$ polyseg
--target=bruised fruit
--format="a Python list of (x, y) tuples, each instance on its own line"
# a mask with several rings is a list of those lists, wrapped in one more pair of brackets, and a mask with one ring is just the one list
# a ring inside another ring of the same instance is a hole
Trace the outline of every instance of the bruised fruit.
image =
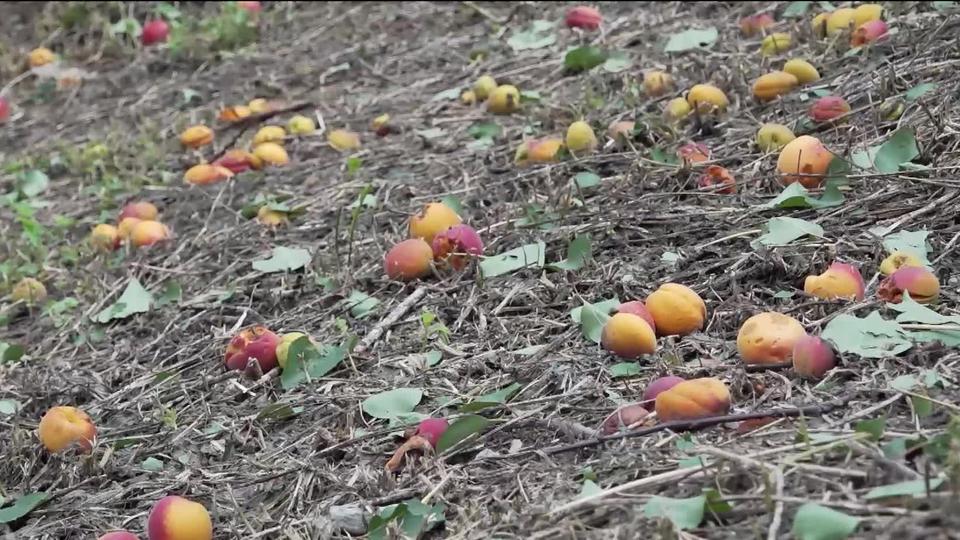
[(395, 245), (385, 254), (384, 265), (385, 272), (390, 279), (403, 281), (407, 281), (426, 276), (430, 273), (433, 259), (433, 251), (430, 245), (421, 238), (411, 238)]
[(257, 221), (261, 224), (268, 227), (278, 227), (288, 222), (287, 213), (271, 209), (268, 205), (260, 207), (256, 216)]
[(202, 125), (197, 125), (188, 128), (181, 134), (180, 139), (182, 145), (191, 148), (199, 148), (213, 142), (214, 138), (214, 133), (209, 127)]
[(691, 143), (693, 142), (682, 145), (678, 150), (677, 154), (680, 159), (686, 163), (691, 164), (702, 163), (709, 160), (711, 153), (710, 149), (705, 145), (701, 143)]
[(68, 406), (56, 406), (49, 409), (44, 415), (39, 423), (38, 436), (43, 446), (51, 453), (58, 453), (75, 446), (85, 453), (90, 451), (97, 432), (95, 425), (89, 416), (83, 411), (77, 408)]
[(493, 91), (498, 86), (496, 81), (491, 75), (483, 75), (476, 80), (472, 86), (472, 90), (476, 98), (480, 100), (486, 100)]
[(643, 395), (643, 401), (645, 402), (655, 400), (659, 394), (668, 390), (685, 380), (680, 377), (671, 375), (658, 378), (651, 382), (647, 387)]
[(854, 8), (853, 18), (854, 20), (854, 27), (859, 27), (868, 22), (880, 20), (883, 16), (883, 7), (878, 4), (862, 4)]
[(261, 159), (246, 151), (241, 149), (233, 149), (228, 151), (220, 158), (213, 163), (214, 166), (219, 166), (227, 169), (235, 175), (250, 169), (259, 169), (263, 167), (263, 163)]
[(32, 50), (28, 55), (28, 63), (31, 68), (37, 68), (52, 63), (56, 61), (56, 56), (50, 49), (43, 47)]
[(903, 266), (882, 281), (877, 289), (877, 296), (885, 301), (892, 303), (898, 303), (902, 301), (903, 293), (907, 292), (913, 300), (919, 303), (929, 303), (935, 301), (938, 297), (940, 287), (938, 277), (924, 267), (912, 266)]
[(602, 330), (601, 343), (603, 348), (618, 356), (626, 358), (636, 358), (646, 354), (652, 354), (656, 349), (656, 336), (649, 324), (639, 316), (628, 313), (617, 313), (608, 319)]
[(148, 517), (147, 526), (148, 540), (211, 540), (213, 536), (213, 527), (211, 518), (207, 510), (202, 504), (177, 496), (166, 496), (158, 501), (153, 507)]
[(776, 71), (760, 76), (754, 83), (752, 89), (754, 96), (762, 101), (769, 101), (788, 93), (798, 86), (799, 82), (797, 78), (793, 75), (784, 71)]
[(654, 97), (658, 97), (667, 93), (673, 87), (673, 80), (671, 76), (663, 71), (655, 70), (644, 72), (643, 83), (643, 87), (647, 96)]
[(98, 224), (92, 230), (89, 238), (90, 242), (97, 250), (108, 251), (117, 249), (121, 242), (121, 237), (118, 228), (108, 224)]
[(590, 125), (583, 121), (576, 121), (569, 126), (567, 131), (565, 140), (567, 148), (572, 152), (577, 153), (589, 153), (596, 149), (598, 142), (594, 132)]
[(525, 141), (518, 147), (515, 153), (515, 163), (523, 165), (529, 163), (549, 163), (557, 161), (559, 152), (563, 145), (563, 141), (555, 138), (546, 138), (542, 139), (533, 139)]
[(645, 304), (646, 308), (654, 318), (658, 335), (686, 335), (702, 329), (706, 319), (706, 306), (701, 297), (693, 290), (683, 285), (675, 283), (665, 283), (647, 297)]
[(809, 110), (809, 114), (810, 118), (817, 122), (826, 122), (834, 120), (843, 116), (850, 112), (851, 108), (847, 102), (842, 97), (836, 96), (825, 96), (820, 98), (812, 104)]
[(725, 384), (720, 380), (713, 378), (701, 378), (681, 382), (656, 396), (655, 407), (658, 418), (663, 421), (690, 420), (714, 416), (722, 415), (728, 412), (730, 407), (730, 394)]
[(203, 163), (194, 166), (187, 170), (184, 176), (184, 182), (195, 185), (207, 185), (217, 183), (221, 181), (226, 180), (234, 176), (234, 172), (230, 169), (220, 165)]
[(438, 442), (441, 437), (446, 431), (449, 426), (448, 421), (443, 418), (426, 418), (418, 424), (415, 434), (424, 438), (430, 443), (431, 447), (436, 448)]
[(851, 299), (860, 300), (864, 298), (865, 285), (862, 277), (858, 269), (849, 264), (834, 262), (823, 274), (807, 276), (804, 283), (804, 291), (808, 294), (823, 299)]
[(133, 226), (130, 233), (130, 240), (133, 246), (138, 248), (150, 246), (170, 238), (170, 231), (165, 225), (157, 221), (151, 220), (142, 220)]
[(438, 263), (445, 263), (455, 270), (460, 271), (466, 266), (470, 258), (482, 255), (483, 249), (483, 243), (477, 231), (466, 224), (455, 225), (436, 235), (432, 241), (433, 258)]
[(637, 301), (628, 301), (619, 305), (616, 311), (619, 313), (629, 313), (641, 317), (656, 333), (656, 325), (653, 317), (647, 309), (643, 302)]
[(736, 191), (736, 182), (733, 176), (726, 168), (715, 165), (709, 165), (697, 183), (702, 188), (710, 188), (714, 193), (725, 194), (734, 194)]
[(471, 90), (469, 90), (462, 93), (460, 97), (460, 100), (462, 104), (469, 106), (476, 104), (477, 100), (476, 94)]
[(141, 39), (141, 44), (144, 46), (149, 46), (158, 43), (166, 42), (169, 34), (169, 26), (163, 19), (157, 19), (145, 23), (142, 28)]
[(778, 171), (781, 175), (780, 181), (785, 186), (798, 182), (806, 188), (815, 188), (821, 184), (834, 156), (817, 138), (807, 135), (803, 135), (794, 139), (785, 145), (780, 152), (777, 164)]
[(746, 37), (751, 37), (760, 33), (764, 30), (775, 25), (775, 21), (769, 13), (760, 13), (746, 17), (745, 17), (740, 20), (740, 26), (741, 34)]
[(851, 47), (860, 47), (870, 43), (882, 40), (888, 36), (889, 29), (887, 23), (882, 20), (873, 20), (865, 23), (856, 28), (852, 34), (850, 43)]
[(282, 143), (287, 134), (283, 127), (272, 125), (261, 127), (255, 135), (253, 139), (253, 144), (257, 145), (268, 142)]
[(306, 135), (315, 132), (316, 128), (314, 120), (304, 115), (295, 115), (288, 121), (287, 130), (294, 135)]
[(25, 277), (20, 280), (13, 288), (11, 292), (11, 299), (15, 302), (22, 302), (28, 305), (33, 305), (41, 303), (47, 298), (47, 291), (43, 283), (32, 277)]
[(264, 142), (257, 145), (253, 150), (252, 154), (263, 163), (267, 165), (281, 166), (289, 163), (289, 157), (284, 147), (274, 142)]
[(410, 238), (419, 238), (424, 240), (428, 243), (432, 242), (436, 235), (456, 225), (462, 224), (462, 219), (455, 211), (445, 204), (438, 202), (429, 203), (417, 214), (411, 217), (409, 223), (409, 232)]
[(826, 36), (833, 36), (840, 33), (854, 28), (854, 20), (855, 10), (852, 8), (841, 8), (835, 10), (828, 15), (826, 19)]
[(790, 49), (792, 45), (792, 39), (789, 33), (774, 33), (765, 37), (761, 43), (761, 54), (764, 56), (770, 56), (775, 55)]
[(244, 370), (247, 366), (249, 358), (254, 358), (258, 363), (262, 373), (267, 373), (278, 365), (277, 348), (281, 340), (277, 335), (265, 327), (258, 325), (241, 330), (233, 337), (226, 348), (225, 363), (227, 368), (233, 370)]
[(340, 152), (347, 151), (352, 151), (359, 150), (361, 146), (359, 135), (353, 132), (342, 129), (334, 130), (329, 133), (327, 139), (331, 147)]
[(775, 312), (764, 312), (748, 318), (741, 327), (737, 336), (737, 347), (741, 357), (746, 364), (757, 365), (782, 363), (788, 360), (797, 341), (807, 334), (802, 325), (796, 320), (790, 316)]
[(821, 338), (807, 335), (801, 338), (795, 343), (792, 353), (792, 361), (795, 372), (804, 377), (815, 379), (822, 379), (827, 372), (836, 366), (835, 354), (831, 346)]
[(139, 201), (137, 202), (129, 203), (122, 208), (119, 217), (120, 222), (127, 217), (135, 217), (144, 220), (153, 220), (157, 218), (159, 214), (158, 209), (152, 203), (144, 201)]
[(389, 114), (381, 114), (373, 119), (371, 123), (371, 127), (377, 136), (383, 137), (389, 134), (391, 130), (390, 119), (391, 118)]
[(918, 257), (911, 253), (902, 251), (895, 251), (882, 261), (879, 267), (880, 272), (885, 276), (889, 276), (902, 267), (924, 267), (923, 263)]
[(781, 124), (771, 123), (766, 123), (758, 130), (756, 138), (757, 146), (762, 150), (766, 152), (779, 151), (788, 143), (796, 138), (792, 131), (787, 127)]
[(697, 84), (692, 87), (687, 95), (687, 102), (692, 109), (696, 109), (702, 113), (709, 113), (715, 110), (721, 112), (725, 111), (729, 103), (728, 99), (724, 92), (715, 86), (710, 84)]
[(602, 17), (600, 13), (596, 8), (585, 6), (572, 7), (566, 14), (565, 21), (566, 26), (570, 28), (578, 28), (586, 30), (594, 30), (598, 29), (602, 21)]
[(607, 131), (607, 136), (615, 141), (616, 143), (621, 145), (632, 139), (635, 125), (635, 122), (631, 121), (617, 121), (609, 124)]
[(605, 435), (609, 435), (629, 427), (642, 421), (650, 415), (650, 411), (638, 404), (628, 404), (620, 407), (606, 418), (601, 425), (601, 432)]
[[(276, 348), (277, 362), (281, 369), (285, 369), (287, 364), (289, 353), (289, 349), (293, 342), (302, 337), (310, 337), (306, 334), (301, 332), (290, 332), (282, 336), (279, 343)], [(309, 338), (310, 342), (316, 347), (320, 346), (311, 338)]]
[(495, 114), (509, 114), (514, 112), (519, 109), (520, 103), (520, 94), (518, 89), (512, 85), (500, 85), (491, 92), (487, 100), (487, 107), (489, 111)]
[(139, 540), (138, 536), (134, 534), (127, 531), (112, 531), (114, 532), (109, 532), (99, 537), (98, 540)]
[(810, 63), (802, 59), (795, 58), (788, 61), (784, 64), (783, 71), (792, 75), (798, 80), (799, 84), (807, 84), (820, 80), (820, 75), (816, 68)]
[(692, 107), (688, 100), (681, 97), (673, 98), (665, 105), (664, 112), (664, 117), (669, 121), (674, 122), (678, 122), (686, 118), (692, 111)]

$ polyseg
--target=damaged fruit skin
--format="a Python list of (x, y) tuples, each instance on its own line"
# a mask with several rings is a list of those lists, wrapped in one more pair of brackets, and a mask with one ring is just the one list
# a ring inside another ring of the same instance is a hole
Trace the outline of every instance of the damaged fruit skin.
[(658, 97), (667, 93), (673, 87), (673, 80), (671, 76), (663, 71), (655, 70), (644, 72), (643, 85), (646, 95), (650, 97)]
[(480, 256), (483, 252), (483, 243), (477, 231), (466, 224), (455, 225), (436, 235), (432, 241), (433, 257), (439, 268), (445, 264), (457, 271), (463, 270), (471, 258)]
[(664, 336), (671, 335), (687, 335), (703, 328), (706, 318), (706, 306), (701, 297), (694, 291), (686, 286), (674, 283), (666, 283), (650, 294), (646, 300), (645, 304), (655, 321), (658, 335)]
[(38, 434), (40, 441), (47, 451), (51, 453), (60, 453), (76, 445), (84, 453), (90, 453), (97, 433), (95, 425), (87, 413), (77, 408), (68, 406), (56, 406), (49, 409), (44, 415), (39, 423)]
[(878, 297), (890, 303), (898, 303), (902, 301), (903, 293), (907, 292), (914, 301), (922, 304), (935, 302), (939, 295), (940, 286), (938, 277), (924, 267), (910, 266), (903, 266), (894, 272), (880, 283), (877, 292)]
[(598, 142), (594, 132), (590, 125), (583, 121), (575, 121), (568, 128), (565, 141), (567, 147), (571, 152), (580, 153), (588, 153), (592, 152), (596, 149)]
[(746, 17), (745, 17), (740, 20), (740, 26), (741, 34), (746, 37), (751, 37), (760, 33), (764, 30), (775, 25), (775, 21), (769, 13), (760, 13)]
[(819, 187), (822, 182), (834, 156), (831, 152), (827, 150), (817, 138), (805, 134), (791, 141), (783, 147), (779, 155), (777, 165), (778, 170), (781, 174), (781, 182), (784, 186), (798, 182), (806, 188), (812, 188)]
[(879, 267), (880, 272), (885, 276), (889, 276), (902, 267), (924, 267), (923, 263), (918, 257), (911, 253), (902, 251), (895, 251), (882, 261)]
[(721, 112), (725, 111), (729, 104), (729, 100), (723, 91), (711, 84), (697, 84), (692, 87), (687, 95), (687, 101), (691, 109), (697, 109), (702, 113), (709, 113), (715, 110)]
[(622, 429), (628, 428), (642, 421), (650, 415), (650, 411), (638, 404), (628, 404), (620, 407), (612, 413), (602, 422), (600, 431), (604, 435), (610, 435), (616, 433)]
[(565, 23), (568, 28), (578, 28), (586, 30), (597, 30), (602, 22), (602, 17), (599, 11), (595, 8), (587, 6), (577, 6), (569, 10), (565, 17)]
[(641, 317), (650, 327), (656, 333), (656, 325), (653, 317), (647, 309), (643, 302), (639, 301), (628, 301), (619, 305), (617, 309), (617, 313), (629, 313)]
[(683, 378), (671, 375), (658, 378), (650, 383), (647, 387), (643, 395), (643, 401), (646, 402), (655, 400), (658, 395), (672, 388), (678, 384), (685, 381)]
[(827, 372), (836, 366), (835, 354), (832, 348), (827, 342), (816, 336), (804, 336), (795, 343), (792, 354), (792, 360), (794, 371), (803, 377), (819, 380), (823, 378)]
[(452, 227), (462, 223), (462, 219), (455, 211), (445, 204), (441, 202), (433, 202), (426, 205), (418, 214), (411, 216), (409, 223), (409, 234), (410, 238), (420, 238), (427, 242), (428, 244), (432, 242), (435, 236)]
[(655, 407), (658, 418), (663, 421), (690, 420), (722, 415), (728, 412), (730, 407), (730, 394), (725, 384), (720, 380), (713, 378), (701, 378), (681, 382), (656, 396)]
[(788, 360), (797, 341), (807, 335), (805, 330), (801, 324), (790, 316), (775, 312), (764, 312), (748, 318), (743, 324), (738, 332), (737, 339), (737, 346), (741, 357), (747, 365), (777, 364)]
[(651, 327), (641, 317), (628, 313), (616, 313), (607, 321), (603, 328), (601, 339), (601, 344), (604, 349), (624, 358), (637, 358), (646, 354), (652, 354), (656, 349), (656, 335)]
[(825, 96), (820, 98), (812, 104), (809, 110), (809, 114), (810, 118), (817, 122), (826, 122), (834, 120), (843, 116), (851, 111), (851, 107), (842, 97), (836, 96)]
[(384, 270), (388, 277), (394, 280), (407, 281), (426, 276), (431, 273), (431, 264), (433, 260), (433, 251), (430, 245), (421, 238), (411, 238), (394, 245), (386, 254), (384, 260)]
[(520, 105), (520, 94), (518, 89), (512, 85), (500, 85), (491, 92), (487, 100), (487, 107), (489, 111), (495, 114), (510, 114), (518, 110)]
[(267, 373), (278, 366), (277, 349), (281, 341), (277, 335), (265, 327), (258, 325), (241, 330), (231, 340), (226, 349), (225, 358), (225, 366), (231, 370), (244, 370), (247, 366), (249, 358), (255, 358), (263, 374)]
[(617, 121), (609, 124), (607, 131), (607, 136), (615, 141), (619, 145), (624, 145), (625, 143), (633, 138), (633, 133), (635, 126), (635, 122), (631, 121)]
[(796, 76), (784, 71), (776, 71), (762, 75), (754, 82), (752, 90), (755, 97), (762, 101), (769, 101), (789, 93), (800, 84)]
[(686, 163), (689, 164), (703, 163), (709, 160), (711, 153), (710, 149), (705, 145), (701, 143), (688, 143), (681, 146), (677, 152), (678, 157)]
[(728, 195), (736, 193), (736, 182), (734, 177), (726, 168), (715, 165), (709, 165), (697, 183), (702, 188), (709, 188), (715, 193)]
[(882, 20), (873, 20), (858, 26), (851, 36), (850, 47), (859, 47), (885, 39), (888, 35), (889, 29), (887, 23)]
[(823, 274), (807, 276), (804, 283), (804, 293), (823, 299), (843, 299), (864, 300), (865, 286), (862, 276), (857, 268), (849, 264), (834, 262)]
[(444, 418), (428, 418), (423, 420), (419, 423), (415, 434), (425, 438), (429, 442), (431, 447), (436, 448), (438, 442), (441, 437), (446, 431), (449, 426), (448, 421)]

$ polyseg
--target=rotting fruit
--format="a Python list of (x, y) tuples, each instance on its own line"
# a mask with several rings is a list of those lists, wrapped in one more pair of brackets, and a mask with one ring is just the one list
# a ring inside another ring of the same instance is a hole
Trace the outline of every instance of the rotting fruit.
[(617, 145), (624, 145), (628, 141), (632, 139), (635, 125), (635, 122), (631, 121), (614, 121), (608, 127), (607, 132), (607, 136), (611, 139), (615, 141)]
[(796, 76), (784, 71), (776, 71), (760, 76), (754, 83), (752, 89), (754, 96), (762, 101), (769, 101), (789, 93), (800, 84)]
[(709, 165), (698, 181), (699, 187), (709, 189), (716, 193), (723, 194), (734, 194), (736, 191), (736, 182), (732, 174), (726, 168), (716, 165)]
[(663, 71), (655, 70), (651, 70), (644, 73), (643, 82), (643, 87), (647, 96), (654, 97), (658, 97), (667, 93), (673, 86), (673, 80), (671, 76)]
[(783, 71), (793, 75), (798, 80), (799, 84), (808, 84), (817, 81), (821, 78), (819, 73), (813, 65), (807, 61), (799, 58), (795, 58), (787, 61), (784, 65)]
[(857, 268), (849, 264), (835, 262), (825, 271), (819, 275), (811, 275), (806, 277), (804, 284), (804, 291), (808, 294), (823, 299), (849, 299), (860, 300), (864, 299), (865, 286), (862, 276)]
[(648, 417), (650, 413), (647, 409), (638, 404), (628, 404), (618, 408), (606, 418), (602, 422), (600, 432), (605, 435), (609, 435), (638, 424)]
[(805, 134), (787, 143), (781, 150), (778, 158), (777, 167), (781, 177), (781, 183), (786, 186), (798, 182), (806, 188), (815, 188), (821, 184), (834, 156), (817, 138)]
[[(231, 149), (213, 163), (214, 166), (219, 166), (227, 169), (235, 175), (250, 169), (259, 169), (263, 167), (263, 161), (251, 153), (241, 149)], [(213, 175), (218, 177), (219, 173)]]
[(658, 378), (651, 382), (647, 387), (643, 395), (643, 402), (654, 401), (659, 394), (672, 388), (686, 379), (680, 377), (671, 375)]
[(209, 144), (213, 142), (214, 138), (214, 132), (208, 127), (204, 125), (196, 125), (188, 128), (181, 134), (180, 141), (183, 146), (196, 149)]
[(327, 140), (331, 147), (340, 152), (360, 150), (361, 144), (359, 135), (353, 132), (342, 129), (332, 130), (328, 135)]
[(673, 335), (684, 335), (692, 333), (703, 328), (706, 320), (706, 306), (701, 297), (693, 290), (683, 285), (675, 283), (665, 283), (647, 297), (645, 305), (655, 321), (657, 334), (662, 336)]
[(75, 446), (85, 453), (90, 452), (97, 433), (96, 427), (90, 417), (83, 411), (77, 408), (68, 406), (56, 406), (49, 409), (44, 415), (39, 424), (38, 435), (41, 442), (49, 453), (58, 453)]
[(759, 128), (756, 137), (757, 146), (762, 150), (766, 152), (779, 151), (788, 143), (796, 138), (794, 134), (788, 127), (781, 124), (771, 123), (766, 123)]
[(889, 276), (902, 267), (924, 267), (923, 263), (917, 256), (912, 253), (901, 251), (895, 251), (882, 261), (879, 267), (880, 272), (885, 276)]
[(35, 305), (43, 302), (47, 297), (47, 291), (43, 283), (36, 279), (31, 277), (24, 277), (13, 288), (11, 292), (11, 299), (15, 302), (22, 302), (29, 306)]
[(655, 401), (655, 408), (658, 418), (663, 421), (690, 420), (722, 415), (728, 412), (730, 407), (730, 394), (725, 384), (716, 378), (700, 378), (681, 382), (659, 394)]
[(904, 292), (909, 293), (911, 299), (919, 303), (930, 303), (938, 299), (940, 286), (937, 276), (924, 267), (912, 266), (903, 266), (884, 279), (880, 284), (877, 290), (877, 296), (885, 301), (892, 303), (901, 303)]
[(491, 92), (487, 100), (487, 107), (489, 111), (495, 114), (509, 114), (518, 110), (520, 105), (520, 94), (518, 89), (512, 85), (500, 85)]
[(601, 344), (604, 349), (618, 356), (626, 358), (637, 358), (646, 354), (652, 354), (656, 349), (656, 336), (652, 328), (641, 317), (628, 313), (617, 313), (608, 319), (602, 330)]
[(696, 109), (701, 113), (709, 113), (715, 111), (724, 112), (729, 104), (729, 100), (723, 91), (715, 86), (710, 84), (697, 84), (690, 89), (687, 95), (687, 101), (691, 109)]
[(740, 20), (740, 26), (741, 34), (746, 37), (751, 37), (758, 34), (774, 25), (775, 21), (770, 13), (760, 13), (745, 17)]
[(431, 447), (435, 449), (439, 440), (449, 427), (448, 421), (444, 418), (426, 418), (419, 423), (414, 434), (422, 437), (428, 441)]
[(424, 206), (418, 214), (411, 216), (409, 223), (409, 234), (410, 238), (419, 238), (431, 243), (436, 235), (454, 226), (462, 223), (462, 219), (455, 211), (445, 204), (441, 202), (433, 202)]
[(427, 242), (420, 238), (411, 238), (394, 245), (386, 254), (384, 260), (384, 270), (388, 277), (394, 280), (407, 281), (423, 277), (430, 274), (433, 257), (433, 250)]
[(262, 373), (267, 373), (278, 365), (276, 350), (280, 342), (280, 338), (266, 327), (257, 325), (242, 330), (233, 337), (227, 346), (225, 354), (225, 366), (231, 370), (245, 370), (251, 357), (256, 360)]
[(498, 86), (496, 81), (491, 75), (483, 75), (476, 80), (472, 86), (472, 90), (476, 98), (480, 100), (486, 100), (493, 91)]
[(639, 301), (627, 301), (629, 302), (622, 303), (618, 306), (616, 311), (619, 313), (628, 313), (636, 315), (640, 317), (649, 324), (650, 328), (656, 332), (656, 325), (653, 317), (647, 309), (643, 302)]
[(709, 160), (711, 153), (710, 149), (705, 145), (701, 143), (695, 143), (691, 142), (683, 145), (678, 149), (677, 154), (681, 160), (688, 164), (695, 164), (705, 162)]
[(842, 97), (836, 96), (823, 96), (813, 103), (809, 109), (809, 114), (810, 118), (817, 122), (825, 122), (832, 121), (844, 116), (851, 111), (851, 107)]
[(737, 347), (740, 355), (746, 364), (756, 365), (775, 364), (787, 361), (792, 353), (794, 345), (799, 339), (807, 334), (802, 325), (795, 319), (787, 315), (775, 312), (763, 312), (748, 318), (741, 327), (737, 336)]
[(594, 132), (590, 125), (583, 121), (576, 121), (569, 126), (567, 131), (565, 140), (567, 148), (572, 152), (577, 153), (589, 153), (596, 149), (598, 142)]
[(868, 44), (883, 40), (888, 36), (889, 30), (887, 23), (882, 20), (875, 20), (864, 23), (856, 28), (852, 34), (850, 43), (852, 47), (861, 47)]
[(483, 243), (478, 233), (474, 228), (464, 224), (459, 224), (446, 229), (435, 236), (432, 241), (433, 258), (439, 268), (447, 265), (457, 271), (462, 271), (471, 258), (483, 255)]
[(794, 371), (803, 377), (814, 379), (822, 379), (827, 372), (836, 366), (835, 354), (830, 344), (818, 337), (807, 335), (797, 340), (792, 351), (792, 360)]
[(599, 11), (595, 8), (587, 6), (579, 6), (571, 8), (566, 14), (565, 19), (566, 26), (570, 28), (578, 28), (586, 30), (594, 30), (598, 29), (602, 21), (602, 17)]
[(202, 504), (177, 496), (166, 496), (156, 503), (149, 514), (147, 522), (148, 540), (211, 540), (213, 536), (213, 525), (208, 511)]
[(764, 56), (770, 56), (775, 55), (790, 49), (792, 45), (792, 39), (789, 33), (774, 33), (765, 37), (761, 43), (761, 54)]
[(391, 116), (385, 113), (374, 118), (371, 123), (371, 127), (376, 135), (380, 137), (384, 137), (390, 133), (392, 129), (390, 122)]

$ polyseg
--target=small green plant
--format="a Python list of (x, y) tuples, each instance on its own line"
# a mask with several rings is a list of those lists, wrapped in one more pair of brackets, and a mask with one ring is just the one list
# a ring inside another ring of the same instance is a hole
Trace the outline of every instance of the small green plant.
[(424, 308), (421, 312), (420, 319), (423, 332), (423, 340), (425, 344), (431, 340), (437, 338), (445, 343), (449, 341), (450, 332), (448, 328), (443, 322), (439, 320), (436, 314)]
[(254, 43), (258, 35), (257, 27), (250, 13), (238, 7), (235, 1), (222, 4), (220, 13), (213, 17), (197, 19), (175, 19), (170, 22), (171, 29), (168, 44), (169, 50), (174, 57), (199, 57), (206, 53), (228, 51), (232, 51)]

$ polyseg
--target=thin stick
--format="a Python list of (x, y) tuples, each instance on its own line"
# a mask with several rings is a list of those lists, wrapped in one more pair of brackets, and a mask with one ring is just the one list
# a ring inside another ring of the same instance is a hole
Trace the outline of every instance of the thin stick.
[(426, 286), (419, 287), (398, 305), (385, 317), (379, 321), (376, 325), (361, 341), (356, 348), (355, 352), (359, 353), (363, 352), (378, 340), (387, 328), (392, 325), (403, 316), (415, 304), (426, 294)]

